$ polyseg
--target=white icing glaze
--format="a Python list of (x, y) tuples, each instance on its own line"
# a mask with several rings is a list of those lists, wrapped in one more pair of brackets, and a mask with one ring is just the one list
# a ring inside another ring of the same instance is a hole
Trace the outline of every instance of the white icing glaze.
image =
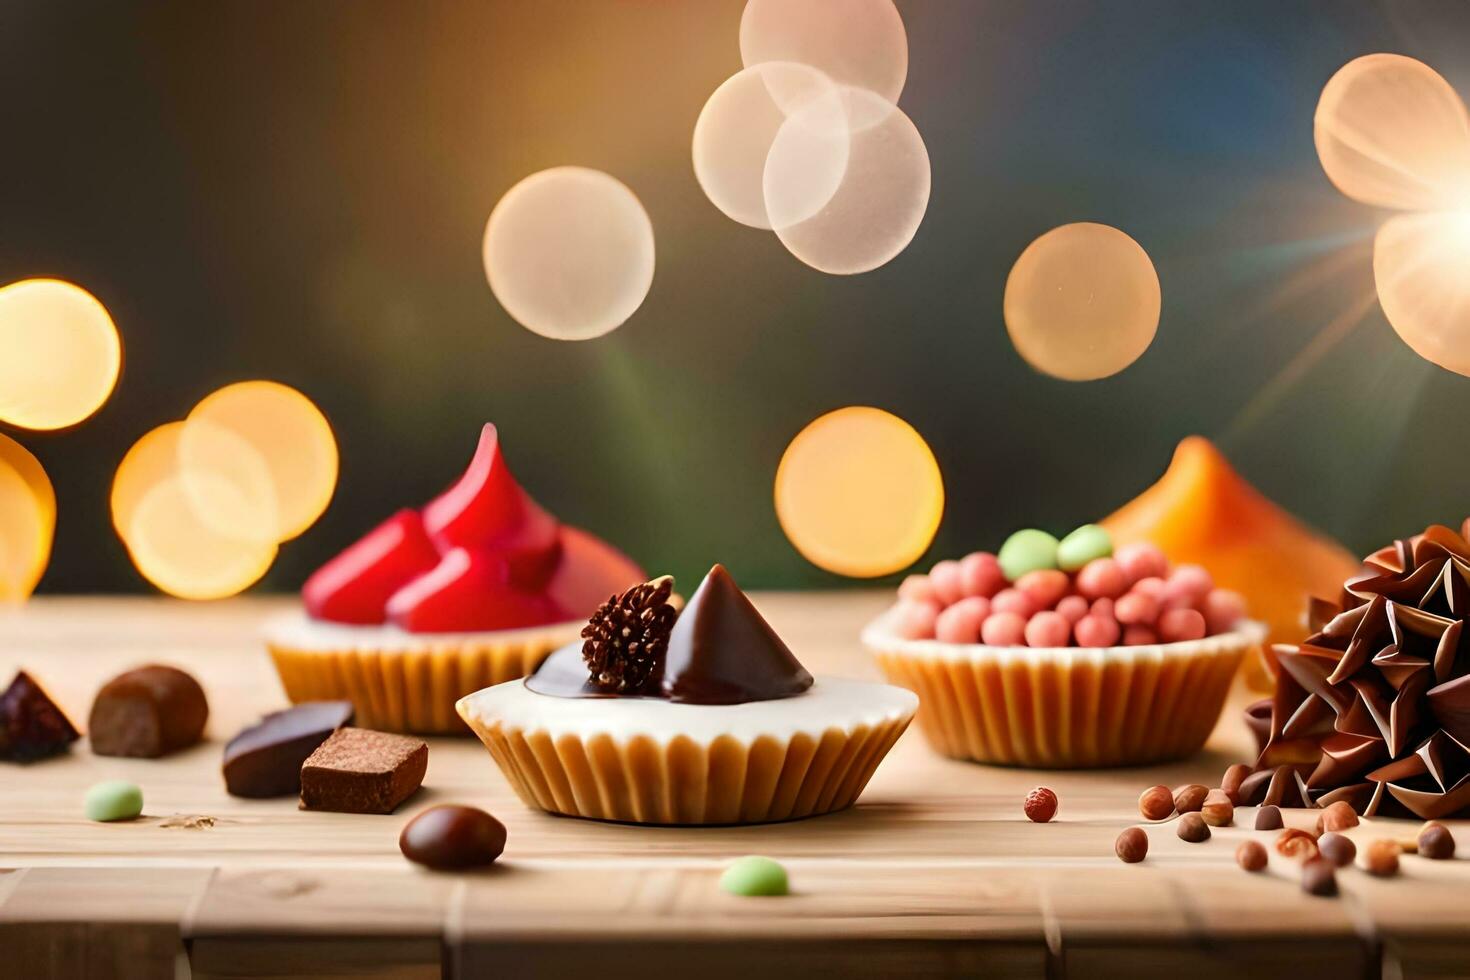
[(1018, 659), (1029, 661), (1052, 660), (1065, 665), (1081, 663), (1132, 663), (1181, 657), (1212, 656), (1235, 652), (1261, 643), (1267, 635), (1266, 625), (1254, 621), (1242, 621), (1230, 632), (1208, 636), (1198, 640), (1159, 644), (1099, 648), (1065, 647), (1045, 648), (1021, 646), (1000, 647), (983, 644), (960, 644), (929, 640), (915, 640), (902, 638), (893, 627), (894, 612), (890, 610), (866, 627), (861, 634), (861, 642), (873, 653), (898, 654), (933, 660), (1008, 663)]
[(299, 610), (273, 617), (265, 623), (264, 632), (268, 642), (297, 650), (326, 652), (356, 649), (381, 651), (429, 648), (490, 641), (511, 643), (544, 636), (563, 636), (565, 643), (575, 639), (585, 621), (565, 622), (521, 629), (451, 633), (412, 633), (393, 625), (349, 625), (316, 620)]
[(621, 742), (640, 734), (664, 743), (680, 735), (704, 745), (725, 734), (747, 744), (764, 735), (783, 742), (803, 731), (818, 739), (828, 729), (850, 730), (913, 716), (919, 698), (908, 690), (890, 685), (837, 678), (819, 678), (806, 693), (789, 698), (732, 705), (681, 704), (655, 699), (609, 698), (566, 698), (539, 694), (528, 689), (520, 679), (480, 690), (459, 700), (456, 708), (472, 724), (497, 722), (508, 728), (546, 732), (554, 738), (567, 734), (583, 737), (604, 733)]

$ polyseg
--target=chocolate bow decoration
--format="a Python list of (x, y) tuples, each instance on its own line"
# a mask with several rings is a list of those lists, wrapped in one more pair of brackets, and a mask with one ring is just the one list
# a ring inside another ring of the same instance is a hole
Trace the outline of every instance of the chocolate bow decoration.
[(1425, 819), (1436, 819), (1470, 807), (1470, 633), (1464, 628), (1470, 607), (1470, 523), (1468, 518), (1460, 532), (1435, 524), (1411, 539), (1398, 541), (1366, 558), (1362, 572), (1346, 582), (1337, 602), (1314, 599), (1308, 612), (1312, 634), (1300, 646), (1275, 646), (1280, 668), (1275, 697), (1247, 708), (1247, 723), (1256, 734), (1261, 748), (1254, 775), (1241, 788), (1247, 802), (1296, 802), (1323, 806), (1344, 799), (1365, 815), (1405, 810)]

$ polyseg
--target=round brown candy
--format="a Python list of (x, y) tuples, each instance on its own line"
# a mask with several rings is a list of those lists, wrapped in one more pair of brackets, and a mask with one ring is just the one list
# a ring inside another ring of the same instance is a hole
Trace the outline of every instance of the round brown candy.
[(1340, 833), (1329, 831), (1320, 837), (1317, 843), (1321, 856), (1337, 867), (1346, 867), (1354, 862), (1357, 852), (1356, 846), (1351, 839)]
[(1255, 830), (1262, 831), (1278, 830), (1283, 828), (1284, 822), (1279, 808), (1274, 805), (1264, 805), (1257, 810), (1255, 822)]
[(502, 854), (506, 840), (506, 829), (498, 820), (483, 810), (461, 805), (441, 805), (432, 807), (418, 814), (404, 826), (399, 839), (400, 851), (410, 860), (436, 870), (454, 870), (490, 865)]
[(1117, 838), (1115, 842), (1115, 852), (1119, 859), (1125, 863), (1138, 863), (1145, 859), (1148, 849), (1148, 838), (1145, 831), (1137, 827), (1132, 827), (1123, 831)]
[(1424, 827), (1418, 838), (1418, 852), (1420, 856), (1435, 860), (1453, 859), (1455, 852), (1455, 840), (1446, 826), (1432, 821)]
[(1265, 869), (1268, 863), (1268, 855), (1266, 849), (1256, 840), (1246, 840), (1241, 843), (1235, 853), (1237, 864), (1244, 870), (1251, 872), (1258, 872)]
[(1334, 866), (1331, 862), (1322, 858), (1316, 858), (1305, 862), (1302, 871), (1302, 889), (1309, 894), (1324, 897), (1336, 896), (1338, 890)]

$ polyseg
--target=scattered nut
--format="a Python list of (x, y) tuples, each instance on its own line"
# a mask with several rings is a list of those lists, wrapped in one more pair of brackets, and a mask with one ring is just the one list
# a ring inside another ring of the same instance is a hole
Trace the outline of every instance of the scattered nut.
[(1023, 804), (1024, 813), (1031, 821), (1041, 823), (1049, 822), (1057, 812), (1059, 802), (1056, 793), (1048, 788), (1039, 786), (1028, 793)]
[(1337, 832), (1329, 831), (1322, 836), (1317, 842), (1318, 848), (1322, 857), (1337, 867), (1346, 867), (1354, 862), (1357, 851), (1356, 845), (1351, 839)]
[(1177, 834), (1180, 839), (1192, 843), (1199, 843), (1208, 840), (1211, 836), (1210, 828), (1198, 812), (1186, 812), (1180, 818), (1177, 829)]
[(1201, 808), (1201, 814), (1206, 823), (1215, 827), (1230, 826), (1233, 822), (1234, 807), (1228, 796), (1221, 790), (1210, 790)]
[(1220, 788), (1228, 797), (1233, 805), (1241, 805), (1241, 786), (1247, 776), (1251, 774), (1251, 766), (1238, 763), (1227, 768), (1221, 780)]
[(1115, 841), (1115, 851), (1119, 859), (1125, 863), (1138, 863), (1145, 859), (1148, 849), (1148, 838), (1146, 833), (1143, 829), (1136, 827), (1130, 827), (1122, 832)]
[(1306, 861), (1302, 870), (1302, 890), (1310, 894), (1323, 897), (1335, 896), (1338, 891), (1334, 867), (1330, 861), (1319, 858)]
[(1371, 842), (1367, 848), (1365, 860), (1366, 870), (1376, 876), (1385, 877), (1397, 874), (1399, 869), (1399, 855), (1401, 848), (1396, 840), (1381, 837)]
[(1317, 818), (1317, 830), (1319, 835), (1325, 832), (1338, 832), (1359, 825), (1358, 815), (1346, 801), (1337, 801), (1326, 808)]
[(1208, 788), (1200, 784), (1188, 784), (1174, 789), (1174, 807), (1179, 813), (1198, 812), (1201, 808), (1209, 792)]
[(1146, 819), (1152, 821), (1159, 821), (1167, 819), (1173, 815), (1175, 809), (1174, 794), (1168, 787), (1161, 785), (1156, 785), (1144, 791), (1139, 798), (1139, 809), (1142, 816)]
[(1240, 844), (1235, 853), (1236, 862), (1244, 870), (1251, 872), (1259, 872), (1267, 867), (1268, 859), (1268, 852), (1257, 840), (1246, 840)]
[(1278, 852), (1284, 856), (1306, 861), (1319, 857), (1319, 848), (1315, 839), (1306, 831), (1294, 828), (1288, 828), (1279, 835), (1275, 845)]
[(1256, 812), (1255, 830), (1260, 831), (1280, 830), (1284, 825), (1280, 809), (1274, 805), (1263, 805)]
[(1432, 860), (1443, 860), (1453, 858), (1456, 849), (1455, 840), (1446, 826), (1436, 822), (1430, 822), (1421, 831), (1417, 840), (1417, 848), (1419, 855)]

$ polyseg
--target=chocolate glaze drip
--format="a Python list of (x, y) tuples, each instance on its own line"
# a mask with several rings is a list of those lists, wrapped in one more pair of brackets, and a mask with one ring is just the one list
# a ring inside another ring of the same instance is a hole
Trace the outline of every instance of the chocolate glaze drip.
[(662, 687), (652, 694), (616, 694), (598, 689), (591, 680), (579, 641), (555, 651), (525, 682), (528, 689), (540, 694), (570, 698), (649, 697), (687, 704), (725, 705), (785, 698), (801, 694), (811, 687), (813, 679), (755, 608), (723, 567), (715, 564), (675, 623), (665, 653)]
[[(1316, 806), (1344, 799), (1365, 815), (1406, 811), (1429, 820), (1470, 808), (1470, 634), (1464, 622), (1470, 615), (1470, 523), (1460, 533), (1436, 524), (1417, 536), (1380, 549), (1366, 559), (1362, 573), (1347, 581), (1337, 602), (1313, 601), (1309, 619), (1315, 631), (1302, 645), (1275, 647), (1281, 669), (1257, 769), (1272, 776), (1241, 786), (1248, 803), (1253, 795), (1269, 796), (1268, 787), (1288, 796), (1304, 794)], [(1256, 725), (1260, 723), (1260, 707), (1253, 706)]]

